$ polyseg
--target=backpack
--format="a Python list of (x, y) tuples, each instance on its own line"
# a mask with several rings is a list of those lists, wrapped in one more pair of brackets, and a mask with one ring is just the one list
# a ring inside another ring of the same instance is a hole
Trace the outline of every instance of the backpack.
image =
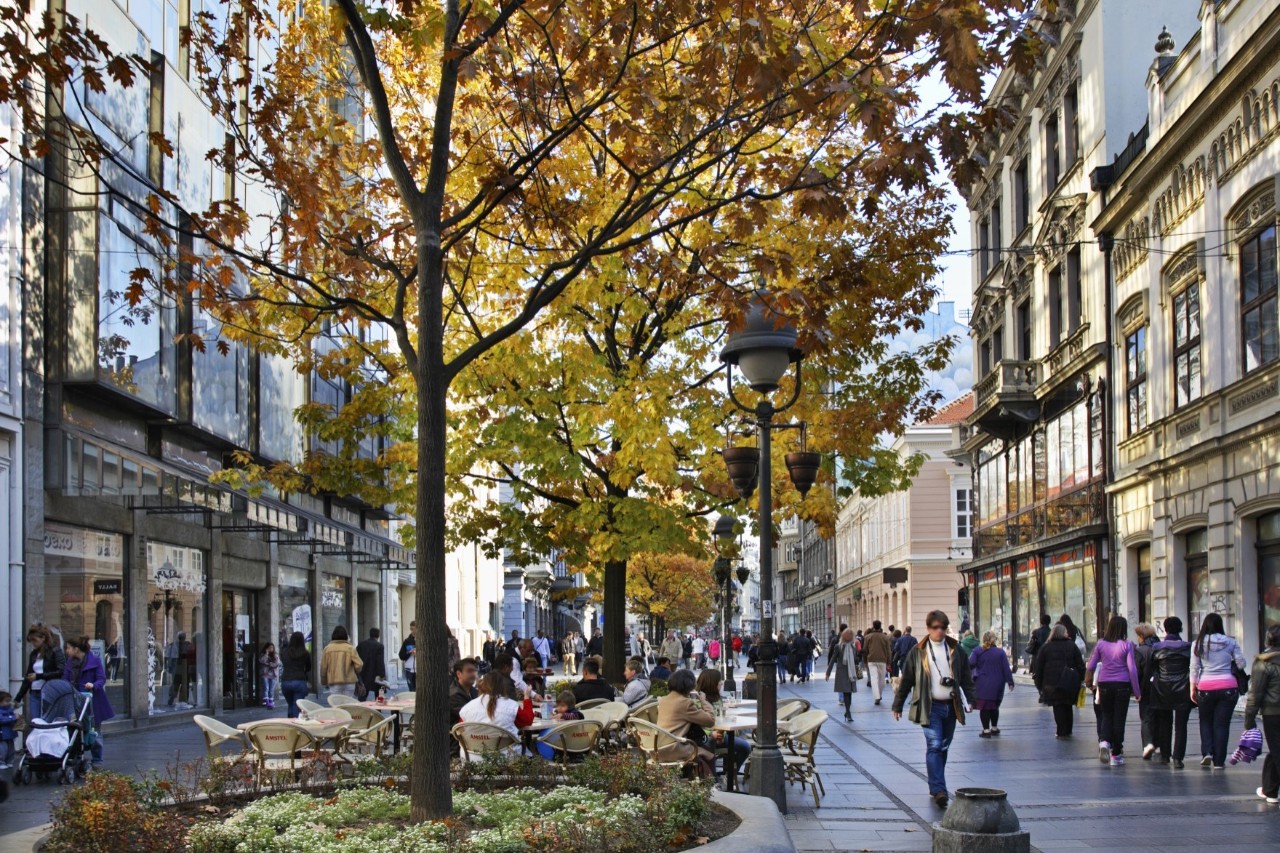
[(1152, 684), (1157, 702), (1166, 707), (1175, 707), (1190, 701), (1190, 678), (1191, 656), (1189, 647), (1181, 650), (1165, 648), (1158, 649), (1152, 654), (1153, 668)]

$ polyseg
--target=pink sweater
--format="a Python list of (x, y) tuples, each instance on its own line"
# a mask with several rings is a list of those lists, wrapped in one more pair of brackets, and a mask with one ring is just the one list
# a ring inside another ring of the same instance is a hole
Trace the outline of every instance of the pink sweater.
[(1125, 640), (1111, 642), (1103, 640), (1098, 642), (1094, 649), (1087, 665), (1087, 671), (1091, 677), (1096, 670), (1096, 683), (1129, 682), (1135, 699), (1140, 699), (1141, 693), (1132, 643)]

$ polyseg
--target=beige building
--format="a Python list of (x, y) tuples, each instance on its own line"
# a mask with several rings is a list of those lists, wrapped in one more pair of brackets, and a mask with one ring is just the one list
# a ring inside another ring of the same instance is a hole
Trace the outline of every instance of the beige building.
[(941, 608), (953, 616), (959, 626), (958, 596), (963, 584), (957, 568), (968, 556), (972, 525), (971, 502), (971, 473), (968, 465), (954, 458), (968, 430), (964, 423), (973, 410), (973, 394), (968, 394), (942, 408), (932, 420), (908, 428), (893, 446), (903, 458), (922, 453), (924, 463), (909, 489), (877, 497), (851, 496), (841, 504), (836, 527), (836, 622), (846, 622), (855, 629), (869, 627), (874, 619), (895, 627), (914, 626), (919, 637), (926, 612)]
[(1151, 620), (1178, 614), (1193, 632), (1207, 613), (1218, 612), (1249, 654), (1257, 650), (1266, 626), (1280, 621), (1280, 301), (1277, 297), (1277, 193), (1280, 168), (1280, 7), (1272, 0), (1204, 1), (1195, 16), (1167, 16), (1170, 29), (1191, 35), (1184, 45), (1162, 32), (1146, 80), (1147, 112), (1134, 123), (1132, 142), (1116, 161), (1094, 173), (1106, 201), (1092, 228), (1109, 254), (1114, 290), (1113, 342), (1116, 467), (1111, 492), (1117, 542), (1118, 611), (1132, 619)]

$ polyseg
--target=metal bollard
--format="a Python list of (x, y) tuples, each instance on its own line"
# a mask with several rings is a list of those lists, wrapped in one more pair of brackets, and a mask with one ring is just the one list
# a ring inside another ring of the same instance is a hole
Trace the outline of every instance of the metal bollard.
[(955, 797), (940, 823), (934, 826), (932, 853), (1030, 853), (1030, 833), (1021, 829), (1019, 821), (1005, 791), (992, 788), (964, 788), (956, 790)]

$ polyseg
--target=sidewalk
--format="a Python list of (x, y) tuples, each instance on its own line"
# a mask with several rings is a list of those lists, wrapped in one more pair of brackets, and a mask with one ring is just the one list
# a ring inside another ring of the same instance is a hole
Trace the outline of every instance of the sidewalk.
[[(193, 760), (204, 755), (205, 747), (202, 735), (196, 725), (188, 718), (173, 720), (162, 725), (110, 734), (105, 737), (102, 768), (121, 773), (141, 775), (151, 771), (161, 772), (166, 765)], [(57, 784), (56, 779), (49, 782), (34, 781), (31, 785), (13, 785), (9, 799), (0, 809), (0, 853), (9, 853), (14, 850), (30, 851), (33, 839), (27, 831), (46, 824), (50, 818), (50, 809), (68, 788)], [(283, 714), (278, 705), (275, 711), (260, 707), (243, 709), (219, 715), (219, 719), (233, 726), (244, 721)]]
[[(1035, 850), (1202, 851), (1227, 844), (1232, 851), (1280, 850), (1280, 807), (1263, 803), (1254, 793), (1261, 779), (1259, 762), (1214, 771), (1199, 766), (1198, 718), (1192, 714), (1185, 771), (1142, 760), (1136, 706), (1131, 707), (1126, 743), (1129, 765), (1113, 768), (1099, 762), (1092, 708), (1078, 710), (1073, 740), (1056, 741), (1049, 709), (1038, 704), (1034, 689), (1020, 683), (1003, 703), (999, 738), (980, 739), (976, 711), (965, 726), (958, 726), (949, 757), (947, 780), (951, 791), (963, 787), (996, 787), (1007, 791)], [(893, 721), (887, 685), (882, 706), (876, 707), (864, 679), (853, 699), (853, 724), (845, 723), (831, 683), (816, 679), (808, 684), (780, 685), (779, 697), (800, 696), (832, 715), (822, 730), (818, 762), (827, 793), (817, 810), (809, 793), (788, 785), (788, 824), (799, 851), (930, 851), (931, 825), (943, 816), (929, 798), (924, 767), (924, 740), (918, 725)], [(1242, 728), (1238, 717), (1233, 724), (1233, 746)]]

